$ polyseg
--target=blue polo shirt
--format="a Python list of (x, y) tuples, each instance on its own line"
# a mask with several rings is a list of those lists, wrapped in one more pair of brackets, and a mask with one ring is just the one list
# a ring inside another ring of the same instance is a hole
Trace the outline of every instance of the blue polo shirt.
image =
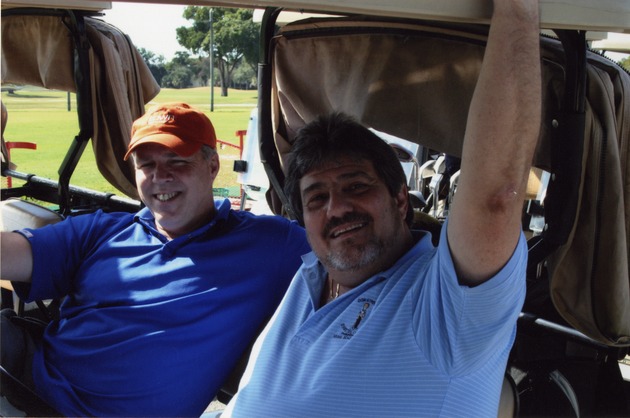
[(309, 251), (303, 229), (295, 223), (276, 216), (255, 216), (247, 212), (232, 211), (228, 200), (216, 201), (217, 214), (211, 222), (187, 235), (169, 241), (156, 230), (153, 215), (145, 208), (136, 214), (99, 212), (70, 218), (58, 224), (35, 230), (20, 231), (31, 243), (34, 259), (32, 285), (21, 296), (33, 300), (67, 296), (61, 308), (61, 318), (47, 327), (43, 342), (35, 354), (33, 374), (37, 392), (63, 415), (74, 416), (199, 416), (210, 402), (248, 344), (265, 321), (273, 313), (301, 262), (300, 256)]
[(314, 254), (304, 257), (304, 263), (272, 321), (258, 340), (237, 396), (231, 401), (222, 417), (403, 417), (485, 417), (496, 416), (501, 386), (508, 356), (515, 337), (515, 324), (525, 296), (526, 243), (522, 235), (511, 259), (495, 277), (476, 287), (461, 286), (457, 280), (446, 238), (446, 224), (438, 248), (433, 247), (428, 233), (390, 269), (375, 276), (320, 308), (316, 310), (326, 274)]

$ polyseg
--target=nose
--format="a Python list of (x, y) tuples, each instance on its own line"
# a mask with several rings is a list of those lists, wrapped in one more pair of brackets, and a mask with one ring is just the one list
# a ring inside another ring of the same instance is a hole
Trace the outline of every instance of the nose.
[(153, 182), (157, 183), (161, 183), (166, 182), (174, 180), (173, 179), (172, 173), (168, 166), (163, 164), (156, 164), (153, 173)]
[(329, 218), (337, 217), (340, 218), (347, 213), (352, 212), (353, 208), (352, 199), (347, 196), (343, 193), (339, 191), (335, 191), (330, 193), (328, 201), (327, 210), (327, 214)]

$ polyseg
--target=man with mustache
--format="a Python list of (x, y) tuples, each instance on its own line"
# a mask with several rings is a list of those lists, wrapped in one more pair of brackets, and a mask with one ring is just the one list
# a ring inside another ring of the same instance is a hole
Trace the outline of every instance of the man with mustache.
[[(35, 230), (1, 233), (2, 279), (12, 280), (17, 291), (26, 301), (65, 297), (59, 317), (47, 326), (43, 336), (28, 333), (14, 313), (2, 311), (2, 366), (61, 414), (71, 416), (199, 416), (209, 404), (246, 348), (280, 301), (301, 260), (300, 256), (309, 251), (303, 228), (279, 216), (257, 216), (245, 211), (233, 211), (228, 199), (215, 200), (211, 188), (220, 168), (214, 126), (204, 113), (183, 103), (156, 105), (133, 124), (131, 141), (125, 158), (133, 158), (138, 190), (145, 207), (136, 213), (96, 213), (69, 217), (60, 223)], [(16, 403), (27, 390), (7, 393), (9, 400)], [(3, 393), (12, 386), (3, 373)], [(28, 398), (22, 408), (34, 407)], [(50, 413), (34, 410), (36, 416)]]
[(430, 233), (412, 231), (407, 223), (410, 205), (404, 172), (390, 147), (360, 124), (340, 113), (320, 117), (302, 129), (294, 142), (285, 188), (297, 214), (301, 212), (313, 253), (308, 255), (270, 324), (258, 340), (236, 397), (231, 401), (222, 417), (279, 416), (429, 416), (496, 417), (501, 385), (515, 333), (516, 321), (524, 300), (527, 247), (521, 228), (521, 213), (528, 174), (541, 122), (541, 87), (538, 5), (536, 0), (495, 0), (486, 53), (469, 112), (456, 197), (436, 248), (432, 245)]

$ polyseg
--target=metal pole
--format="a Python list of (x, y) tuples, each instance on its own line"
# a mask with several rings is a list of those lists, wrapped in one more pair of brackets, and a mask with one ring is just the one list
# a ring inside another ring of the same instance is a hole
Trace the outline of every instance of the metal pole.
[(214, 67), (213, 52), (214, 48), (213, 25), (213, 8), (210, 8), (209, 14), (210, 32), (210, 56), (209, 54), (210, 62), (210, 111), (213, 112), (214, 110)]

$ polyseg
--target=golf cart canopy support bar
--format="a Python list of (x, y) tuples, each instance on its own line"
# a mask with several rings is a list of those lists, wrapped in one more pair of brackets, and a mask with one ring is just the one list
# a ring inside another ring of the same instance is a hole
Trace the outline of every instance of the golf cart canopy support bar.
[[(298, 11), (323, 11), (333, 13), (375, 15), (386, 17), (400, 17), (427, 20), (470, 23), (489, 23), (492, 7), (492, 0), (421, 0), (417, 1), (401, 0), (348, 0), (341, 2), (333, 0), (158, 0), (152, 3), (195, 5), (213, 7), (227, 7), (260, 8), (275, 7)], [(575, 29), (579, 30), (630, 33), (630, 3), (626, 0), (540, 0), (541, 16), (541, 27), (548, 29)], [(6, 0), (1, 3), (3, 8), (16, 6), (59, 7), (59, 1), (45, 0)], [(110, 3), (99, 0), (85, 0), (81, 2), (81, 8), (108, 8)]]
[[(91, 212), (99, 208), (109, 212), (113, 211), (136, 212), (141, 209), (142, 205), (140, 201), (123, 197), (110, 193), (101, 192), (76, 186), (69, 185), (66, 198), (70, 201), (71, 207), (71, 214), (76, 214), (84, 211)], [(23, 186), (11, 188), (2, 189), (1, 200), (5, 200), (14, 197), (18, 198), (25, 196), (35, 199), (56, 204), (61, 206), (60, 196), (56, 191), (59, 187), (59, 182), (32, 174), (27, 174), (18, 171), (7, 169), (4, 174), (19, 180), (25, 180), (26, 182)]]

